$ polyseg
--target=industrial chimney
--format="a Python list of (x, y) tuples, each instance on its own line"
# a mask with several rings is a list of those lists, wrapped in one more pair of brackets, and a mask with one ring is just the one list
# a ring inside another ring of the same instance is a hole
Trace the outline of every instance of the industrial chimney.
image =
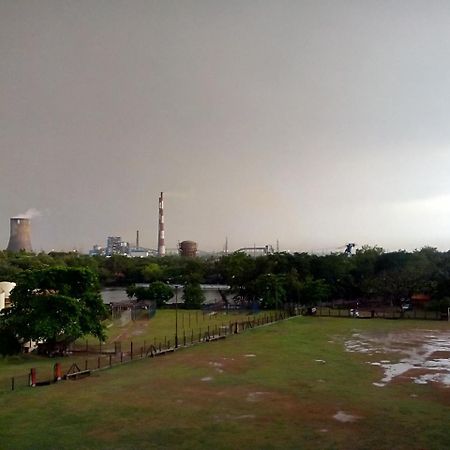
[(165, 256), (165, 246), (164, 225), (164, 211), (163, 196), (163, 192), (161, 192), (161, 194), (159, 198), (159, 216), (158, 237), (158, 256)]
[(12, 252), (18, 252), (22, 250), (28, 252), (32, 252), (31, 239), (31, 226), (30, 219), (28, 218), (15, 217), (10, 219), (10, 237), (7, 249), (7, 251)]

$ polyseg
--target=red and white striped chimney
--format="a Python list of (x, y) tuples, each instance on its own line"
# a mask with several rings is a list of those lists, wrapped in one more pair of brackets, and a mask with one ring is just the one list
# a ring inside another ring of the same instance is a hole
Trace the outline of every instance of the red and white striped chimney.
[(163, 196), (163, 192), (161, 192), (161, 194), (159, 198), (159, 216), (158, 237), (158, 256), (165, 256), (165, 246), (164, 225), (164, 211)]

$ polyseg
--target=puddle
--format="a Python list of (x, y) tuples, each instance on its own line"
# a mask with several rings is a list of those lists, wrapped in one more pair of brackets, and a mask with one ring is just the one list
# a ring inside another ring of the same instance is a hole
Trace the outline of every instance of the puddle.
[(315, 359), (315, 362), (323, 364), (327, 363), (326, 362), (326, 361), (321, 359)]
[(223, 367), (223, 364), (218, 362), (214, 362), (210, 361), (209, 364), (210, 365), (216, 367)]
[(248, 357), (246, 358), (252, 357), (256, 357), (256, 355), (254, 354), (245, 354), (244, 357)]
[(380, 354), (397, 354), (399, 359), (395, 362), (390, 359), (382, 359), (377, 362), (368, 362), (368, 364), (380, 367), (384, 373), (383, 378), (373, 384), (378, 387), (382, 387), (397, 377), (401, 376), (408, 378), (413, 382), (417, 384), (439, 383), (450, 388), (450, 331), (444, 331), (440, 332), (427, 330), (413, 330), (406, 332), (397, 332), (381, 335), (356, 333), (345, 343), (345, 347), (348, 352), (364, 353), (369, 355)]
[(234, 420), (239, 420), (237, 421), (244, 420), (255, 419), (256, 417), (255, 415), (251, 414), (249, 414), (234, 416), (227, 414), (223, 416), (216, 415), (212, 417), (216, 422), (220, 422)]
[(349, 423), (354, 422), (360, 418), (357, 416), (346, 413), (343, 411), (339, 411), (332, 417), (336, 420), (343, 423)]
[(248, 394), (246, 400), (250, 402), (254, 402), (261, 401), (263, 396), (267, 393), (265, 392), (252, 392)]
[(211, 377), (204, 377), (200, 379), (202, 380), (200, 381), (207, 382), (211, 381), (214, 379)]

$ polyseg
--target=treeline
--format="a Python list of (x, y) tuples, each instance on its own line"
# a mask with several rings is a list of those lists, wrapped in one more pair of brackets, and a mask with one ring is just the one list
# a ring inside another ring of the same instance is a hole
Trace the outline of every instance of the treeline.
[(378, 301), (394, 305), (400, 304), (401, 300), (410, 298), (414, 294), (427, 294), (433, 299), (427, 306), (434, 309), (444, 309), (449, 305), (450, 289), (450, 252), (439, 252), (435, 249), (427, 247), (413, 252), (400, 251), (388, 253), (377, 247), (364, 247), (351, 256), (339, 253), (321, 256), (304, 253), (280, 253), (254, 258), (241, 253), (232, 254), (218, 258), (184, 258), (177, 256), (138, 258), (129, 258), (117, 255), (109, 258), (101, 257), (91, 257), (74, 253), (29, 254), (25, 253), (11, 254), (4, 252), (0, 253), (0, 280), (15, 281), (23, 270), (60, 266), (71, 267), (86, 267), (97, 273), (102, 286), (128, 286), (138, 283), (151, 283), (157, 281), (173, 284), (194, 284), (201, 283), (230, 285), (237, 300), (248, 305), (258, 303), (262, 306), (273, 307), (289, 302), (309, 305), (330, 301)]

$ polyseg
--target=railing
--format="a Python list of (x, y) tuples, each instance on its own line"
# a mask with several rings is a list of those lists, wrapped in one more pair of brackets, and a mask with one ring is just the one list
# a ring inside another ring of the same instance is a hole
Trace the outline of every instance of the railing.
[(248, 330), (280, 321), (297, 314), (296, 309), (290, 312), (282, 311), (262, 315), (239, 321), (230, 321), (225, 325), (216, 324), (196, 331), (192, 330), (188, 332), (184, 331), (180, 336), (175, 336), (171, 339), (166, 337), (158, 342), (151, 343), (135, 341), (126, 342), (122, 341), (109, 344), (100, 343), (92, 346), (87, 340), (83, 345), (72, 346), (70, 350), (71, 357), (46, 367), (32, 368), (29, 374), (0, 379), (0, 392), (10, 391), (29, 386), (33, 387), (47, 385), (64, 380), (73, 380), (88, 376), (93, 372), (110, 368), (115, 366), (150, 357), (159, 357), (183, 348), (198, 344), (212, 342), (223, 339), (230, 335), (239, 334)]

